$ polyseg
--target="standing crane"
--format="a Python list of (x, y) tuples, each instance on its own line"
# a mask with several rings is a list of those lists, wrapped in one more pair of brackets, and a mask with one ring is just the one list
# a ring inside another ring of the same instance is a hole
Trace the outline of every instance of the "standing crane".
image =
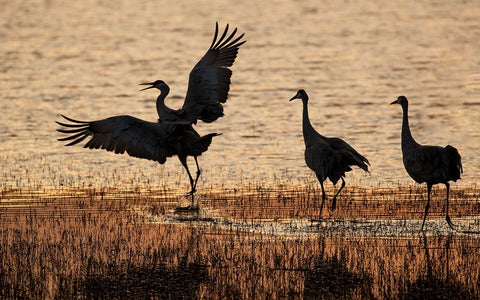
[[(211, 133), (201, 137), (193, 127), (199, 119), (205, 122), (212, 122), (224, 115), (222, 104), (227, 101), (232, 71), (228, 68), (233, 65), (240, 46), (246, 42), (242, 40), (244, 33), (235, 38), (237, 28), (227, 37), (229, 25), (227, 24), (222, 35), (218, 38), (218, 23), (216, 23), (215, 34), (210, 48), (190, 72), (188, 88), (184, 103), (181, 109), (177, 110), (170, 109), (165, 105), (164, 100), (170, 90), (167, 84), (160, 80), (143, 85), (150, 85), (146, 89), (155, 87), (161, 91), (156, 104), (159, 118), (158, 122), (149, 122), (127, 115), (115, 116), (96, 121), (79, 121), (62, 115), (69, 123), (55, 122), (64, 127), (56, 131), (70, 135), (57, 140), (62, 141), (71, 141), (66, 146), (76, 145), (91, 136), (84, 148), (96, 149), (100, 148), (120, 154), (126, 153), (131, 156), (156, 161), (161, 164), (165, 163), (167, 158), (176, 154), (187, 173), (190, 181), (191, 189), (186, 195), (191, 195), (193, 205), (197, 182), (201, 173), (198, 162), (197, 157), (207, 150), (213, 138), (219, 134)], [(197, 168), (196, 179), (192, 177), (187, 164), (187, 156), (193, 156)]]
[(404, 96), (400, 96), (391, 104), (397, 104), (401, 105), (403, 112), (403, 116), (401, 136), (401, 144), (404, 166), (410, 177), (420, 184), (424, 182), (427, 184), (427, 199), (421, 231), (423, 231), (425, 221), (429, 208), (431, 189), (434, 184), (443, 183), (446, 187), (446, 220), (451, 229), (455, 229), (448, 212), (449, 206), (449, 181), (455, 181), (460, 179), (460, 175), (463, 171), (460, 154), (455, 147), (448, 145), (446, 147), (422, 145), (418, 144), (413, 138), (409, 128), (408, 111), (408, 99)]
[(352, 170), (351, 166), (355, 165), (367, 172), (369, 163), (367, 159), (360, 154), (347, 143), (339, 138), (330, 138), (322, 136), (314, 129), (309, 120), (308, 107), (308, 103), (309, 97), (305, 91), (302, 89), (297, 92), (297, 94), (289, 100), (301, 99), (303, 103), (303, 133), (305, 145), (305, 160), (308, 167), (315, 172), (317, 178), (320, 184), (322, 192), (322, 199), (319, 217), (321, 218), (324, 202), (326, 198), (323, 183), (328, 177), (334, 186), (341, 179), (342, 183), (332, 200), (332, 210), (336, 209), (336, 199), (338, 195), (345, 186), (345, 173)]

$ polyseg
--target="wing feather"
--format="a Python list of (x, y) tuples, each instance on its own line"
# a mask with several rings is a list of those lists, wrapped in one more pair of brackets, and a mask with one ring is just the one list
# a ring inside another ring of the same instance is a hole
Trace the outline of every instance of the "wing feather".
[[(224, 31), (222, 35), (218, 40), (218, 41), (213, 48), (218, 48), (220, 44), (225, 37), (227, 33), (229, 28), (229, 24), (227, 22), (227, 24)], [(218, 25), (218, 22), (215, 23)]]
[(166, 160), (166, 158), (176, 154), (172, 134), (176, 125), (168, 122), (156, 123), (144, 121), (127, 115), (121, 116), (116, 116), (101, 120), (89, 122), (75, 120), (62, 115), (67, 120), (75, 124), (57, 122), (57, 124), (68, 128), (73, 127), (78, 128), (73, 130), (57, 129), (58, 132), (73, 134), (57, 140), (64, 141), (74, 140), (66, 146), (74, 145), (90, 137), (92, 138), (84, 145), (85, 148), (96, 149), (104, 149), (116, 153), (121, 154), (126, 151), (130, 156), (157, 161), (163, 164)]
[(85, 135), (81, 137), (76, 140), (73, 141), (65, 145), (67, 146), (71, 146), (83, 141), (84, 140), (89, 136), (87, 135)]
[(216, 41), (218, 34), (218, 22), (216, 22), (216, 26), (215, 30), (214, 37), (210, 46), (209, 49), (212, 49)]
[(223, 115), (223, 108), (221, 104), (227, 101), (232, 71), (228, 68), (233, 65), (238, 53), (239, 47), (246, 42), (240, 40), (244, 37), (244, 33), (235, 38), (237, 31), (236, 27), (228, 36), (229, 25), (227, 24), (224, 31), (218, 39), (218, 24), (217, 22), (213, 41), (209, 49), (198, 63), (194, 67), (190, 73), (188, 89), (184, 104), (182, 108), (185, 110), (187, 120), (195, 122), (199, 119), (205, 122), (213, 122)]
[(82, 129), (83, 131), (81, 132), (77, 134), (70, 136), (65, 137), (63, 138), (59, 138), (58, 141), (65, 141), (69, 140), (76, 139), (79, 137), (84, 135), (84, 130), (86, 130), (82, 128)]
[[(220, 48), (224, 47), (227, 43), (229, 43), (236, 33), (237, 32), (237, 28), (235, 28), (229, 37), (224, 40), (221, 44), (216, 47), (216, 48)], [(227, 27), (225, 31), (227, 31)]]
[(62, 133), (75, 133), (80, 132), (84, 130), (84, 128), (80, 128), (76, 129), (58, 129), (56, 130)]

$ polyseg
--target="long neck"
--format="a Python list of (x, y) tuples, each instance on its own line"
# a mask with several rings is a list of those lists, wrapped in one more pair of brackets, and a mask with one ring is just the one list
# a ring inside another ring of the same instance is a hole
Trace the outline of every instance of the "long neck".
[(169, 88), (163, 88), (160, 90), (160, 94), (157, 99), (156, 104), (157, 112), (159, 116), (160, 118), (162, 113), (162, 112), (169, 108), (165, 105), (165, 99), (169, 92)]
[(303, 117), (302, 124), (304, 140), (306, 146), (310, 146), (310, 142), (314, 137), (316, 132), (311, 124), (309, 119), (308, 106), (308, 101), (302, 101), (303, 103)]
[(402, 105), (403, 114), (402, 129), (402, 142), (401, 140), (402, 145), (402, 149), (409, 146), (415, 146), (419, 144), (414, 140), (414, 139), (411, 133), (409, 125), (408, 110), (408, 103), (406, 103)]

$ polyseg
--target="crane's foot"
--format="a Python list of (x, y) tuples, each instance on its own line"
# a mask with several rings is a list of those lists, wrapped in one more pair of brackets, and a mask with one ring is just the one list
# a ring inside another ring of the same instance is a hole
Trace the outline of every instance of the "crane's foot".
[(190, 205), (186, 206), (178, 206), (175, 208), (175, 212), (178, 213), (198, 213), (200, 209), (199, 208), (198, 206), (193, 206)]
[(323, 206), (322, 208), (321, 206), (321, 209), (319, 213), (318, 218), (314, 218), (310, 219), (311, 222), (320, 223), (324, 222), (328, 219), (322, 217)]
[(323, 218), (319, 217), (320, 218), (313, 218), (309, 220), (312, 222), (316, 222), (314, 223), (319, 222), (325, 222), (329, 220), (327, 218)]
[(318, 229), (323, 228), (328, 225), (328, 220), (320, 217), (321, 218), (314, 218), (310, 219), (310, 226)]
[(334, 211), (336, 210), (336, 198), (333, 198), (332, 203), (331, 210)]
[(194, 193), (196, 192), (193, 188), (192, 190), (186, 193), (185, 196), (187, 197), (191, 197), (191, 204), (189, 206), (190, 208), (194, 208), (199, 206), (197, 205), (195, 205), (195, 201), (193, 200), (195, 200)]
[(186, 196), (193, 196), (196, 191), (196, 189), (192, 189), (192, 190), (186, 193)]
[(198, 203), (196, 204), (191, 200), (193, 199), (189, 199), (186, 197), (182, 197), (177, 204), (177, 205), (175, 208), (175, 212), (178, 213), (188, 213), (197, 212), (199, 211), (199, 207)]
[(313, 218), (310, 220), (316, 222), (320, 222), (326, 219), (322, 218), (322, 209), (319, 214), (318, 219)]
[(449, 216), (447, 214), (446, 219), (446, 220), (449, 226), (452, 230), (456, 230), (454, 227), (454, 226)]
[(425, 219), (424, 219), (421, 227), (420, 232), (423, 232), (424, 231)]

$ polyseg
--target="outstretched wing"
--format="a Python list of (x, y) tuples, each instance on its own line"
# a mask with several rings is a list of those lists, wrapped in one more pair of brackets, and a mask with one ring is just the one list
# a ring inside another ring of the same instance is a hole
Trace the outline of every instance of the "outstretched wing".
[(182, 108), (186, 111), (187, 119), (195, 122), (199, 119), (205, 122), (213, 122), (223, 115), (223, 108), (221, 103), (225, 103), (228, 97), (232, 72), (228, 67), (232, 66), (237, 55), (239, 47), (247, 41), (240, 41), (245, 34), (235, 37), (237, 31), (236, 27), (231, 34), (227, 37), (229, 27), (228, 23), (223, 33), (217, 41), (218, 33), (218, 21), (217, 23), (214, 38), (209, 49), (203, 57), (195, 66), (190, 73), (188, 89), (184, 104)]
[(156, 161), (162, 164), (167, 160), (165, 159), (177, 153), (175, 151), (172, 133), (176, 125), (167, 122), (157, 123), (144, 121), (127, 115), (121, 116), (116, 116), (101, 120), (89, 122), (74, 120), (63, 115), (61, 116), (71, 123), (55, 122), (65, 128), (57, 129), (58, 132), (69, 134), (69, 136), (57, 139), (60, 141), (71, 141), (66, 146), (74, 145), (83, 141), (88, 137), (92, 137), (84, 146), (84, 148), (97, 149), (103, 149), (120, 154), (127, 152), (130, 156), (152, 160)]

